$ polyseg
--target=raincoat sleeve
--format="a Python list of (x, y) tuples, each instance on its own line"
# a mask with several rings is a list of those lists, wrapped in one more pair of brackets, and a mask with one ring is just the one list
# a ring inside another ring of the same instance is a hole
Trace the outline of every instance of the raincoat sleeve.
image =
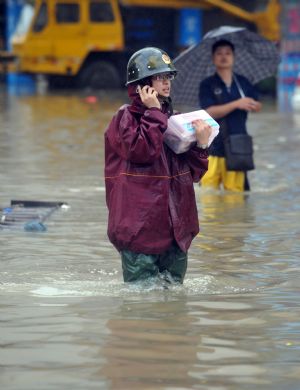
[(111, 146), (122, 158), (134, 163), (153, 163), (161, 154), (163, 146), (163, 134), (167, 127), (168, 116), (157, 108), (151, 108), (146, 110), (143, 114), (135, 116), (126, 108), (119, 119), (119, 123), (115, 123), (114, 125), (117, 135), (113, 141), (111, 138)]
[(190, 169), (192, 177), (194, 182), (199, 182), (199, 181), (203, 176), (206, 172), (208, 168), (208, 149), (202, 149), (198, 147), (195, 144), (190, 150), (185, 153), (184, 154), (187, 163)]

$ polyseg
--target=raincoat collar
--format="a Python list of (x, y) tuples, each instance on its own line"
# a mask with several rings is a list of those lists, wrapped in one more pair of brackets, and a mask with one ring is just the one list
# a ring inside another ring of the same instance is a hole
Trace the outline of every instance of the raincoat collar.
[[(128, 88), (128, 95), (131, 101), (131, 105), (129, 107), (129, 111), (133, 113), (143, 113), (146, 111), (147, 107), (143, 104), (137, 91), (137, 84), (133, 83), (135, 84), (129, 84), (127, 88)], [(164, 98), (164, 97), (159, 99), (161, 103), (161, 109), (163, 113), (169, 113), (171, 116), (173, 113), (172, 101), (170, 97)]]

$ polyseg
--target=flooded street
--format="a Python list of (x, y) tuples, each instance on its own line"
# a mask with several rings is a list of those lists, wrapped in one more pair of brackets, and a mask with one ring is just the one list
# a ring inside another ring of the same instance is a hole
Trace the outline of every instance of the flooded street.
[(105, 203), (103, 168), (104, 156), (103, 133), (114, 112), (126, 101), (126, 95), (120, 93), (98, 96), (97, 101), (75, 92), (28, 96), (8, 96), (3, 89), (0, 93), (0, 208), (8, 206), (13, 199), (58, 201), (68, 203), (70, 209), (56, 211), (46, 223), (48, 232), (26, 232), (19, 229), (0, 230), (0, 302), (1, 308), (0, 331), (0, 388), (4, 390), (85, 390), (96, 389), (177, 390), (190, 389), (213, 390), (300, 390), (300, 163), (299, 156), (300, 134), (300, 115), (278, 113), (274, 102), (266, 102), (261, 113), (249, 116), (248, 132), (254, 136), (256, 169), (249, 174), (252, 190), (248, 195), (205, 191), (195, 184), (201, 230), (189, 251), (189, 265), (184, 285), (163, 290), (147, 284), (128, 286), (123, 283), (120, 257), (106, 237), (107, 210)]

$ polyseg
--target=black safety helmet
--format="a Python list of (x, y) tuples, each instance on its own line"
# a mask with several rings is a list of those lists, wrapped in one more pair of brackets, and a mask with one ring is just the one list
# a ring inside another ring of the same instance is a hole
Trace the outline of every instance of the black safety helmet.
[(126, 85), (133, 83), (160, 73), (170, 72), (176, 75), (177, 71), (168, 54), (164, 51), (158, 48), (154, 47), (146, 47), (134, 53), (129, 60), (127, 66), (127, 81)]

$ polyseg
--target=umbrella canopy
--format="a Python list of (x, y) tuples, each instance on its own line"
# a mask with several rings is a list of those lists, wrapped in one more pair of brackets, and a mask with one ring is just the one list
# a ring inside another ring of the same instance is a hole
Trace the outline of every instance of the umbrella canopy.
[(178, 74), (172, 85), (172, 97), (175, 104), (181, 104), (195, 108), (199, 106), (199, 85), (202, 80), (215, 72), (215, 68), (212, 62), (212, 45), (217, 41), (221, 39), (225, 39), (233, 43), (235, 47), (235, 55), (234, 72), (247, 77), (249, 81), (255, 84), (264, 79), (276, 74), (280, 58), (280, 54), (274, 43), (257, 34), (242, 27), (222, 26), (207, 33), (199, 44), (192, 46), (179, 55), (174, 61)]

